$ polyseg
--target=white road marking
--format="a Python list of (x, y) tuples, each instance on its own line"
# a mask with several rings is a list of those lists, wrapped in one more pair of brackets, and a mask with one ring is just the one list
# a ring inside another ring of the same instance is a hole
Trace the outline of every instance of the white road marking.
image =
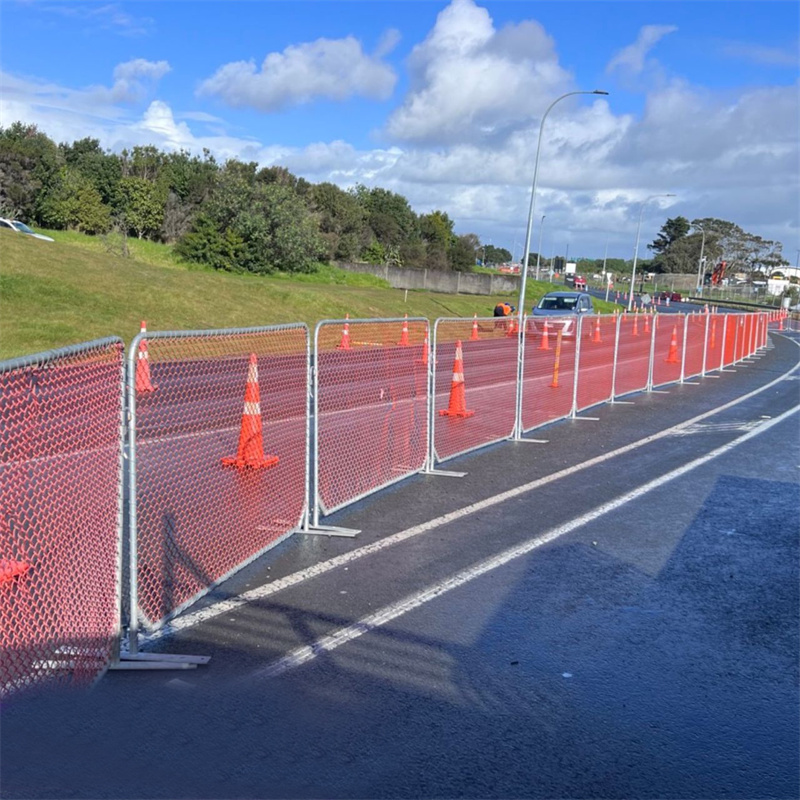
[(795, 406), (774, 419), (763, 423), (742, 436), (611, 501), (581, 516), (457, 573), (445, 580), (432, 585), (423, 591), (411, 595), (327, 636), (321, 638), (312, 644), (298, 648), (285, 656), (254, 672), (249, 678), (272, 678), (310, 662), (322, 653), (328, 653), (349, 642), (481, 576), (537, 549), (649, 493), (724, 454), (786, 419), (800, 410), (800, 406)]
[(321, 562), (249, 591), (170, 621), (158, 630), (143, 636), (140, 641), (143, 648), (159, 640), (181, 632), (252, 602), (257, 602), (269, 596), (362, 558), (373, 554), (449, 523), (531, 491), (535, 489), (587, 469), (661, 439), (665, 435), (689, 427), (739, 404), (769, 389), (788, 378), (800, 365), (796, 365), (771, 382), (727, 403), (673, 426), (576, 465), (572, 466), (420, 524), (391, 535), (371, 544)]

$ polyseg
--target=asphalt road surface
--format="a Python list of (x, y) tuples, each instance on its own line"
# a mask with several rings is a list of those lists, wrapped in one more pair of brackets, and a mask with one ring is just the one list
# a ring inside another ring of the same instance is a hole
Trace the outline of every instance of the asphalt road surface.
[(547, 443), (502, 443), (447, 463), (469, 474), (463, 479), (419, 475), (333, 515), (332, 522), (363, 530), (356, 540), (295, 535), (280, 544), (146, 643), (147, 649), (212, 655), (209, 666), (177, 673), (109, 673), (92, 692), (24, 697), (2, 709), (2, 797), (389, 797), (794, 798), (800, 794), (798, 689), (799, 359), (797, 337), (772, 334), (769, 350), (718, 375), (591, 409), (591, 415), (536, 431)]

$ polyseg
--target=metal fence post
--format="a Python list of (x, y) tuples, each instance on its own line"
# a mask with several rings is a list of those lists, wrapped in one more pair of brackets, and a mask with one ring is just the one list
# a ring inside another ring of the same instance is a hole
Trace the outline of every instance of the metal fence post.
[(616, 393), (616, 381), (620, 333), (621, 323), (621, 315), (617, 315), (615, 331), (615, 343), (613, 359), (611, 396), (610, 401), (613, 405), (615, 401)]
[(680, 376), (679, 383), (684, 383), (685, 377), (686, 350), (688, 334), (689, 314), (684, 314), (683, 339), (682, 347), (681, 364)]
[(575, 354), (573, 374), (574, 379), (573, 386), (573, 402), (570, 417), (574, 419), (577, 415), (577, 400), (579, 373), (580, 357), (583, 321), (583, 317), (579, 317), (576, 321), (576, 339)]
[(650, 358), (649, 356), (648, 373), (646, 391), (651, 392), (653, 388), (654, 355), (655, 353), (655, 342), (659, 315), (657, 313), (653, 315), (653, 323), (651, 327)]
[(705, 377), (706, 373), (706, 365), (708, 346), (708, 333), (709, 335), (710, 314), (706, 313), (705, 315), (705, 323), (704, 334), (703, 351), (701, 377)]
[(723, 317), (722, 333), (721, 335), (720, 360), (719, 369), (723, 371), (725, 364), (726, 334), (727, 328), (728, 314), (724, 314)]

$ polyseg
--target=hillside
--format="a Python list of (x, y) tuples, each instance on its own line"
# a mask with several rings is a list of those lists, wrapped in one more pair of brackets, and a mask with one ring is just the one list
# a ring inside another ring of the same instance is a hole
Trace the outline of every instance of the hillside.
[[(359, 317), (394, 317), (403, 315), (428, 317), (490, 315), (494, 304), (508, 297), (450, 295), (411, 291), (391, 289), (380, 279), (327, 267), (316, 275), (263, 277), (215, 272), (176, 262), (169, 247), (148, 242), (131, 241), (132, 259), (111, 254), (99, 239), (78, 234), (48, 231), (57, 241), (50, 243), (0, 230), (0, 358), (8, 358), (109, 335), (117, 335), (127, 342), (138, 332), (140, 320), (147, 320), (149, 330), (197, 329), (264, 325), (302, 321), (312, 325), (324, 318)], [(531, 281), (528, 290), (528, 303), (552, 288), (550, 284)]]

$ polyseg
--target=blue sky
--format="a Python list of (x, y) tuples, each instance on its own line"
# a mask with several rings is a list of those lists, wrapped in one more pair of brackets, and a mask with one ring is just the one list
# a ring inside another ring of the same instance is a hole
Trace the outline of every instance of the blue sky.
[(379, 185), (403, 193), (420, 213), (440, 207), (454, 219), (457, 228), (521, 253), (541, 113), (553, 99), (568, 91), (603, 88), (609, 98), (584, 97), (561, 102), (548, 117), (542, 147), (534, 245), (538, 242), (538, 219), (545, 213), (544, 251), (601, 257), (608, 239), (610, 256), (631, 257), (640, 203), (651, 194), (675, 193), (676, 197), (648, 202), (641, 237), (650, 242), (667, 216), (722, 217), (784, 245), (784, 254), (793, 264), (800, 242), (798, 91), (800, 8), (796, 2), (509, 2), (339, 2), (73, 2), (57, 0), (3, 0), (0, 119), (5, 126), (16, 119), (33, 122), (58, 141), (93, 136), (113, 150), (149, 142), (165, 149), (211, 150), (219, 158), (234, 157), (285, 166), (315, 182)]

